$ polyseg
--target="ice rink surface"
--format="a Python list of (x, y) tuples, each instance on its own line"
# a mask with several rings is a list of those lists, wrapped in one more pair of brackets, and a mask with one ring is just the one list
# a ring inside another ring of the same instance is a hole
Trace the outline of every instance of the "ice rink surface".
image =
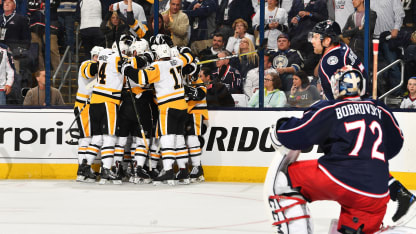
[[(19, 233), (40, 233), (103, 234), (138, 233), (207, 234), (272, 233), (263, 201), (263, 185), (252, 183), (234, 183), (206, 182), (197, 184), (172, 186), (164, 185), (155, 186), (151, 185), (139, 185), (127, 183), (120, 185), (103, 185), (82, 183), (65, 180), (0, 180), (0, 234)], [(339, 207), (335, 202), (316, 202), (309, 205), (314, 225), (314, 233), (323, 234), (328, 232), (331, 220), (338, 217)], [(391, 224), (391, 218), (396, 209), (397, 204), (391, 203), (388, 208), (385, 220), (385, 225)], [(416, 218), (406, 225), (416, 228)]]

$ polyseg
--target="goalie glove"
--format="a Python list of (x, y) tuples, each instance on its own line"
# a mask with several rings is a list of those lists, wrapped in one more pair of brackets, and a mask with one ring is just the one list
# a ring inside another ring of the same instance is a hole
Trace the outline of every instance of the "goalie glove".
[(271, 140), (273, 148), (276, 150), (279, 150), (280, 147), (282, 147), (282, 145), (278, 139), (277, 132), (281, 125), (290, 119), (286, 117), (283, 117), (278, 120), (275, 125), (273, 125), (270, 127), (269, 136)]

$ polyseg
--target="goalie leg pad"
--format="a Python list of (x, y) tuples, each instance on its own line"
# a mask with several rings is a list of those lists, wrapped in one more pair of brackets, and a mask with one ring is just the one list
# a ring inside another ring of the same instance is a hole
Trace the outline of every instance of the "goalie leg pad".
[(292, 151), (282, 146), (278, 151), (268, 170), (265, 183), (264, 190), (266, 206), (269, 213), (272, 224), (278, 233), (297, 233), (301, 234), (312, 233), (312, 224), (310, 218), (310, 213), (305, 201), (299, 192), (290, 186), (287, 175), (287, 169), (290, 164), (297, 160), (300, 152), (298, 151)]

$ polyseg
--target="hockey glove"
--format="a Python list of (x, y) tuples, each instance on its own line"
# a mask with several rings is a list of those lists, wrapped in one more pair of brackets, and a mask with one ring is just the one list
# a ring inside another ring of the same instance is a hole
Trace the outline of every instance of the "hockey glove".
[(136, 61), (137, 65), (138, 68), (142, 68), (147, 66), (148, 62), (148, 58), (144, 55), (138, 55), (140, 56), (135, 56)]
[(150, 51), (145, 51), (143, 55), (145, 57), (146, 57), (148, 64), (151, 64), (154, 60), (154, 54)]
[(193, 75), (196, 70), (197, 65), (193, 63), (189, 63), (191, 64), (188, 64), (182, 68), (182, 74), (183, 76), (188, 75)]
[[(122, 61), (121, 68), (119, 70), (122, 75), (125, 76), (125, 72), (126, 68), (130, 67), (133, 68), (133, 67), (130, 63), (126, 61)], [(119, 63), (120, 65), (120, 62)]]
[(198, 89), (194, 87), (186, 85), (184, 87), (185, 93), (191, 101), (192, 100), (196, 100), (196, 99), (198, 96)]

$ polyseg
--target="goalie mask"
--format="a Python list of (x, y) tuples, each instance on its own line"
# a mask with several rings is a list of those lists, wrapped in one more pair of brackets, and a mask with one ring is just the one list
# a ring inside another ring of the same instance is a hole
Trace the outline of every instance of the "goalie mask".
[(359, 70), (355, 69), (351, 66), (346, 66), (336, 72), (331, 78), (331, 85), (333, 93), (335, 99), (341, 99), (345, 97), (361, 97), (361, 92), (363, 85), (363, 75)]
[(140, 39), (136, 41), (132, 43), (132, 44), (129, 48), (129, 53), (130, 51), (131, 55), (134, 55), (134, 52), (136, 52), (136, 55), (142, 55), (144, 52), (149, 50), (149, 43), (144, 39)]
[(154, 45), (153, 44), (152, 49), (154, 48), (154, 52), (157, 60), (164, 58), (169, 58), (171, 57), (171, 53), (170, 48), (167, 44), (163, 44), (161, 45)]

